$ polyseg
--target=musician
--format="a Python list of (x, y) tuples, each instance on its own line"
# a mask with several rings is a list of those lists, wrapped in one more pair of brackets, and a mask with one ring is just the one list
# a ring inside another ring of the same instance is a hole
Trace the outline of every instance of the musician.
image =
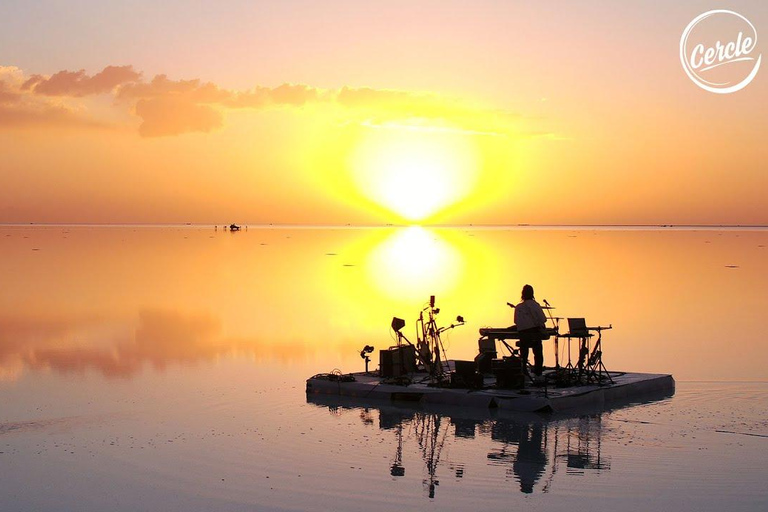
[(527, 364), (529, 349), (533, 349), (534, 359), (534, 373), (539, 377), (543, 371), (543, 361), (542, 332), (545, 327), (546, 321), (546, 317), (541, 306), (536, 301), (534, 297), (534, 291), (531, 285), (526, 284), (522, 289), (521, 302), (515, 306), (514, 318), (515, 324), (520, 335), (520, 347), (521, 357), (524, 363)]

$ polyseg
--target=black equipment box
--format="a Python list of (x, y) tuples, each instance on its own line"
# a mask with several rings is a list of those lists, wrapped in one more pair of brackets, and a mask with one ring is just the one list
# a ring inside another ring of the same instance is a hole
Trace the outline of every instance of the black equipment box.
[(479, 389), (483, 387), (483, 376), (477, 372), (477, 366), (475, 361), (471, 361), (455, 360), (455, 371), (451, 373), (451, 387), (456, 388)]
[(500, 389), (522, 389), (524, 386), (524, 375), (522, 369), (522, 362), (520, 358), (513, 356), (505, 357), (500, 360), (497, 359), (492, 361), (492, 369), (496, 379), (496, 387)]
[(476, 369), (476, 365), (475, 361), (455, 360), (455, 372), (460, 375), (469, 375), (475, 373)]
[(450, 384), (451, 388), (474, 389), (480, 389), (484, 386), (483, 376), (476, 372), (465, 374), (461, 374), (458, 372), (452, 372)]
[(491, 373), (492, 369), (492, 362), (497, 356), (496, 352), (484, 352), (486, 353), (481, 353), (476, 356), (474, 361), (479, 372), (482, 373)]
[(380, 350), (380, 377), (399, 377), (416, 371), (416, 366), (415, 347), (411, 345), (403, 345), (399, 347), (391, 347), (385, 350)]
[(491, 373), (492, 369), (492, 360), (497, 359), (497, 354), (495, 346), (495, 339), (481, 338), (478, 342), (479, 353), (474, 360), (480, 373)]

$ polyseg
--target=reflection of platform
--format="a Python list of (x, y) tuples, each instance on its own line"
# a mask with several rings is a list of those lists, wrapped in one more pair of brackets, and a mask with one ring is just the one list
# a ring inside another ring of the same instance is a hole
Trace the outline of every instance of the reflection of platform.
[[(307, 394), (322, 394), (355, 397), (361, 399), (416, 402), (428, 404), (440, 404), (479, 408), (497, 408), (501, 410), (539, 412), (585, 409), (593, 410), (643, 399), (648, 395), (663, 393), (673, 393), (675, 384), (672, 375), (614, 372), (610, 372), (613, 384), (575, 386), (563, 388), (530, 388), (523, 390), (506, 390), (490, 388), (479, 390), (456, 389), (431, 387), (422, 383), (400, 385), (384, 383), (376, 374), (353, 373), (354, 380), (334, 376), (318, 375), (307, 380)], [(426, 375), (414, 374), (413, 382), (417, 382)], [(489, 379), (486, 384), (491, 385), (494, 379)]]
[(394, 434), (396, 442), (392, 464), (381, 466), (393, 477), (402, 477), (413, 472), (406, 467), (414, 452), (420, 454), (425, 464), (426, 474), (423, 481), (430, 499), (434, 498), (438, 481), (448, 485), (453, 479), (444, 479), (446, 469), (455, 470), (455, 478), (463, 478), (466, 461), (460, 461), (453, 457), (450, 463), (441, 460), (444, 445), (450, 446), (455, 443), (451, 438), (461, 438), (463, 443), (475, 438), (481, 440), (468, 452), (486, 451), (487, 466), (502, 467), (507, 478), (518, 482), (522, 493), (547, 492), (555, 478), (558, 467), (565, 469), (565, 474), (580, 474), (611, 470), (611, 456), (602, 450), (603, 419), (601, 412), (668, 399), (674, 391), (645, 393), (642, 398), (612, 401), (603, 407), (582, 407), (546, 414), (489, 408), (470, 407), (411, 401), (395, 401), (309, 392), (306, 397), (307, 403), (326, 408), (336, 417), (349, 412), (367, 425), (376, 425), (376, 416), (382, 438)]

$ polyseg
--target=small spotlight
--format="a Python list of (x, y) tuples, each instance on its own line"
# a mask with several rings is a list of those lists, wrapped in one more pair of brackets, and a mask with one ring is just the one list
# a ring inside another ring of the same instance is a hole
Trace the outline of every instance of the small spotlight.
[(365, 373), (368, 374), (369, 372), (368, 365), (369, 367), (370, 358), (368, 355), (374, 351), (374, 347), (369, 345), (365, 345), (363, 349), (362, 349), (360, 353), (360, 357), (365, 361)]
[(399, 332), (405, 325), (405, 321), (402, 319), (395, 317), (393, 317), (391, 325), (391, 327), (395, 332)]

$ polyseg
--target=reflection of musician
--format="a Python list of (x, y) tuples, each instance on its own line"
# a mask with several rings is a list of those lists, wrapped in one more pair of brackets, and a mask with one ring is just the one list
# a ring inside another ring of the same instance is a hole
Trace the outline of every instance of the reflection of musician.
[(521, 492), (526, 493), (532, 493), (534, 485), (544, 472), (546, 465), (546, 455), (543, 447), (542, 426), (539, 424), (531, 424), (526, 427), (520, 433), (517, 455), (513, 464), (513, 470), (520, 483)]
[(534, 291), (531, 285), (526, 284), (522, 289), (521, 297), (522, 301), (515, 307), (514, 319), (517, 329), (520, 334), (521, 359), (527, 364), (529, 349), (533, 349), (534, 359), (534, 373), (541, 376), (543, 369), (543, 359), (542, 338), (541, 334), (546, 324), (546, 317), (541, 307), (534, 298)]
[[(548, 424), (535, 421), (529, 423), (516, 420), (498, 420), (491, 425), (491, 440), (505, 444), (500, 450), (495, 450), (488, 454), (488, 459), (500, 463), (511, 463), (515, 479), (519, 482), (521, 492), (528, 494), (534, 492), (534, 487), (546, 470), (547, 462), (545, 430)], [(518, 448), (514, 456), (506, 451), (510, 445)]]

